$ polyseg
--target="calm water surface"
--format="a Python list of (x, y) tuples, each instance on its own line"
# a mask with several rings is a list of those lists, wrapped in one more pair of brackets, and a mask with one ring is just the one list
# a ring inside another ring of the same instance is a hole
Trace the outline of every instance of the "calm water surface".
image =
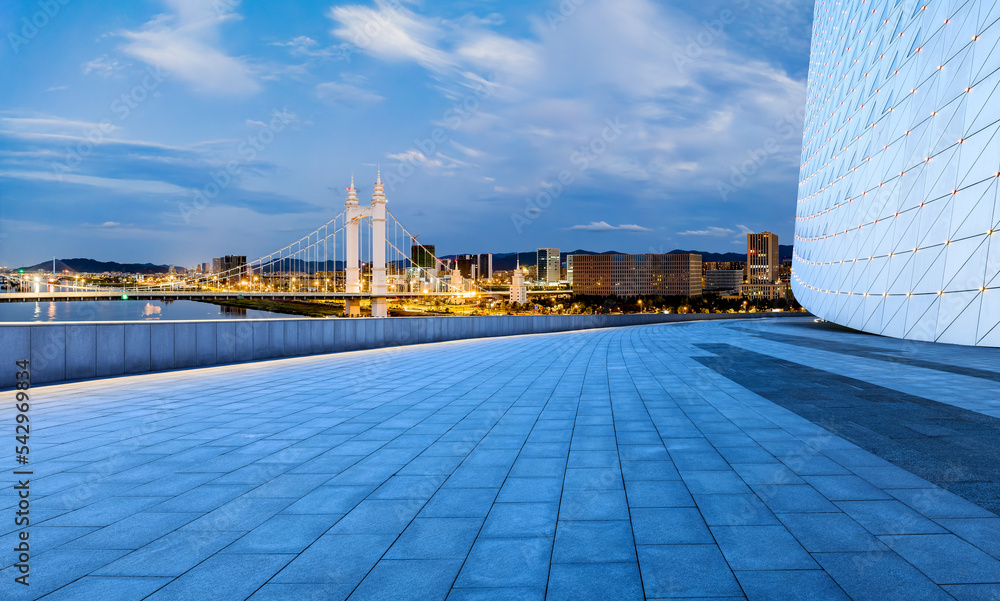
[(0, 322), (100, 321), (151, 321), (229, 319), (255, 319), (296, 316), (256, 310), (228, 308), (195, 301), (180, 300), (171, 302), (155, 301), (88, 301), (0, 303)]

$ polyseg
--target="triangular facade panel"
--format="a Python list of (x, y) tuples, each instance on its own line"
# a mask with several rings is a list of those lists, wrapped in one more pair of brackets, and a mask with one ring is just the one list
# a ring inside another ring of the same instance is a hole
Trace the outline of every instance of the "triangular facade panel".
[(837, 15), (818, 2), (816, 18), (825, 25), (814, 29), (814, 47), (836, 51), (813, 54), (808, 87), (810, 102), (803, 145), (792, 286), (798, 300), (816, 315), (856, 329), (915, 340), (936, 340), (969, 345), (1000, 346), (1000, 243), (992, 244), (1000, 226), (1000, 31), (1000, 3), (911, 0), (876, 0), (844, 7)]

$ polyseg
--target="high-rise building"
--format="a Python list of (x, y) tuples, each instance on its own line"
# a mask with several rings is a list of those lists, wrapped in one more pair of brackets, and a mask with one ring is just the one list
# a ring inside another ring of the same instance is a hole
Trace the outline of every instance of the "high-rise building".
[(477, 277), (483, 279), (491, 279), (493, 276), (493, 257), (492, 253), (482, 253), (477, 256)]
[(228, 255), (212, 260), (217, 266), (214, 272), (220, 276), (220, 282), (229, 283), (229, 284), (238, 283), (245, 275), (247, 260), (246, 256), (234, 255)]
[(567, 267), (567, 279), (568, 283), (572, 286), (574, 277), (573, 268), (573, 255), (568, 255), (566, 263)]
[(703, 271), (720, 270), (738, 270), (745, 273), (746, 267), (746, 261), (743, 262), (703, 262)]
[(740, 286), (744, 280), (744, 270), (726, 270), (716, 269), (705, 271), (705, 291), (723, 294), (738, 292)]
[(1000, 4), (976, 0), (964, 2), (873, 0), (866, 2), (816, 3), (808, 86), (791, 282), (796, 299), (809, 311), (824, 319), (859, 330), (900, 338), (1000, 347), (1000, 261), (997, 254), (998, 174), (1000, 167), (1000, 53), (996, 52)]
[(559, 283), (561, 262), (560, 257), (560, 250), (557, 248), (538, 248), (536, 257), (537, 281), (547, 283)]
[(527, 300), (527, 290), (524, 279), (524, 275), (518, 263), (517, 268), (512, 272), (510, 288), (510, 303), (526, 304)]
[(739, 294), (747, 298), (773, 300), (787, 297), (790, 288), (788, 282), (779, 282), (777, 283), (748, 283), (739, 285)]
[(747, 234), (747, 247), (746, 280), (751, 283), (773, 283), (777, 281), (779, 276), (779, 254), (778, 235), (768, 232)]
[(411, 261), (415, 267), (420, 267), (428, 269), (433, 269), (437, 268), (435, 257), (435, 245), (429, 245), (413, 244), (411, 247)]
[(456, 258), (457, 269), (464, 278), (476, 278), (477, 257), (474, 255), (461, 255)]
[(604, 255), (573, 255), (573, 294), (584, 295), (629, 297), (642, 296), (700, 296), (702, 292), (702, 277), (701, 254), (646, 254), (640, 255), (608, 254)]

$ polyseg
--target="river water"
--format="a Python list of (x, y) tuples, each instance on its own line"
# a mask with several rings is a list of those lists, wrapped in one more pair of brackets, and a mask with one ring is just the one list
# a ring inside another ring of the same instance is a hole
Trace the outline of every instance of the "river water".
[(71, 321), (156, 321), (179, 320), (244, 319), (255, 319), (296, 316), (257, 310), (229, 308), (195, 301), (179, 300), (166, 302), (160, 301), (85, 301), (0, 303), (0, 322), (48, 322)]

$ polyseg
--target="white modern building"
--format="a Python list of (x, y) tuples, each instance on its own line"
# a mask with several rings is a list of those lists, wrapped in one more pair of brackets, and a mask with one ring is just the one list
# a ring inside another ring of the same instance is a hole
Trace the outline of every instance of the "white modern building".
[(1000, 182), (1000, 32), (1000, 4), (982, 1), (873, 0), (868, 2), (816, 3), (795, 234), (792, 286), (796, 298), (815, 315), (852, 328), (893, 337), (973, 345), (1000, 346), (1000, 253), (998, 189)]
[(518, 262), (518, 265), (512, 273), (510, 287), (510, 297), (509, 302), (513, 303), (524, 304), (527, 302), (527, 288), (525, 282), (523, 273)]

